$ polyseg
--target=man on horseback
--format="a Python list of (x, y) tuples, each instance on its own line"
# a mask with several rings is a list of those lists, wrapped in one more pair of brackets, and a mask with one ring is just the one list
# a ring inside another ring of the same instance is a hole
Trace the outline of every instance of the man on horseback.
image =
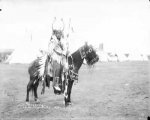
[[(53, 59), (55, 61), (63, 66), (63, 71), (61, 71), (61, 75), (64, 73), (62, 72), (68, 70), (68, 66), (67, 59), (66, 59), (68, 55), (68, 44), (66, 43), (69, 43), (65, 40), (67, 40), (64, 36), (64, 23), (63, 19), (61, 19), (61, 23), (63, 23), (62, 28), (59, 26), (55, 27), (57, 26), (54, 27), (54, 25), (59, 25), (54, 22), (56, 22), (56, 18), (55, 18), (53, 23), (52, 26), (52, 34), (51, 38), (49, 42), (48, 49), (49, 54)], [(59, 86), (59, 77), (56, 78), (56, 76), (51, 76), (54, 77), (53, 80), (53, 86), (57, 91), (61, 91), (61, 90)], [(53, 67), (52, 69), (54, 69)]]

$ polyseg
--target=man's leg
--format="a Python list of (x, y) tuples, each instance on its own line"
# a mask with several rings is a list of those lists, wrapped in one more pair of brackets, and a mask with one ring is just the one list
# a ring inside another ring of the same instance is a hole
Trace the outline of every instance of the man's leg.
[(59, 86), (59, 77), (55, 77), (53, 81), (53, 84), (54, 88), (58, 91), (62, 91), (61, 90)]

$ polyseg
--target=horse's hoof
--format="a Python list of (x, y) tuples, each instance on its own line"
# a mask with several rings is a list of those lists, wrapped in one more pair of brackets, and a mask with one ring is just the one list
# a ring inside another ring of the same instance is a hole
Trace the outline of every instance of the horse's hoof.
[(72, 105), (72, 103), (70, 102), (67, 103), (70, 105)]
[(41, 91), (41, 96), (43, 93), (43, 91)]
[(66, 102), (65, 105), (65, 107), (72, 105), (72, 103), (70, 102)]
[(30, 103), (26, 101), (26, 105), (30, 105)]
[(35, 99), (36, 104), (37, 103), (40, 103), (40, 100), (39, 99)]

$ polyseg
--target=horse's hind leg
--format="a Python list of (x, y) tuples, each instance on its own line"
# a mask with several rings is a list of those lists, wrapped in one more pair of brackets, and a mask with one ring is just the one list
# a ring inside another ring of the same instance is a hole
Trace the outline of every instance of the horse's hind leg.
[(35, 82), (34, 89), (34, 100), (37, 102), (39, 102), (37, 92), (37, 90), (39, 83), (38, 81), (36, 84)]
[(31, 80), (31, 78), (27, 86), (27, 93), (26, 98), (26, 102), (29, 102), (29, 93), (32, 87), (32, 83), (33, 83)]

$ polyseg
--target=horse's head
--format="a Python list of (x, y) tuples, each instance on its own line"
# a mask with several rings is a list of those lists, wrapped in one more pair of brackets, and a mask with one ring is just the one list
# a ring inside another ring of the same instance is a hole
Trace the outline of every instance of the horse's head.
[(95, 49), (94, 49), (92, 45), (88, 45), (86, 42), (85, 44), (82, 48), (81, 46), (80, 52), (82, 59), (86, 58), (85, 59), (88, 65), (92, 65), (96, 63), (97, 61), (98, 63), (99, 58), (97, 54)]

